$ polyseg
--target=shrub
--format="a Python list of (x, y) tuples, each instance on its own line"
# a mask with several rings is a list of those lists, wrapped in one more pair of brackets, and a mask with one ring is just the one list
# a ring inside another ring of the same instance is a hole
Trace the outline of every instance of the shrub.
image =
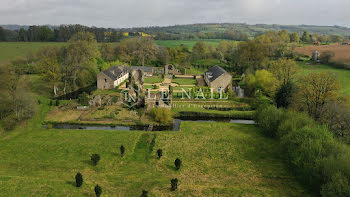
[(307, 184), (318, 190), (322, 182), (323, 176), (322, 178), (321, 164), (322, 160), (333, 151), (334, 145), (334, 140), (331, 134), (325, 126), (319, 126), (315, 127), (307, 126), (303, 128), (290, 133), (284, 137), (282, 139), (281, 143), (289, 164), (296, 172), (303, 181)]
[(39, 105), (41, 104), (41, 100), (39, 98), (37, 102), (38, 102), (38, 106)]
[(89, 97), (88, 97), (89, 95), (85, 92), (84, 92), (78, 96), (78, 101), (81, 105), (86, 106), (90, 105), (89, 104)]
[(49, 106), (52, 106), (53, 105), (53, 101), (51, 100), (50, 99)]
[(96, 167), (97, 163), (100, 161), (100, 155), (96, 154), (92, 154), (91, 156), (91, 160)]
[(262, 130), (263, 134), (270, 137), (275, 137), (277, 134), (278, 128), (284, 117), (284, 111), (280, 109), (278, 109), (274, 106), (270, 105), (261, 105), (257, 110), (255, 116), (255, 120), (256, 122)]
[(325, 51), (321, 53), (320, 57), (319, 57), (321, 62), (327, 64), (328, 64), (331, 59), (335, 56), (335, 53), (332, 51)]
[(162, 124), (170, 124), (172, 120), (172, 115), (170, 109), (164, 108), (153, 108), (150, 113), (151, 117), (156, 121)]
[(59, 100), (56, 100), (56, 106), (59, 106)]
[(158, 159), (160, 159), (163, 155), (163, 153), (162, 149), (158, 149), (157, 152)]
[(81, 187), (83, 183), (83, 177), (81, 173), (79, 172), (78, 172), (75, 177), (76, 185), (76, 187)]
[(290, 111), (286, 112), (284, 120), (285, 121), (282, 121), (278, 128), (277, 136), (280, 138), (281, 138), (291, 132), (293, 132), (302, 128), (309, 125), (315, 125), (315, 123), (313, 119), (308, 116), (308, 115)]
[(102, 193), (102, 188), (98, 185), (96, 185), (94, 189), (96, 197), (100, 197), (100, 196)]
[(178, 186), (178, 179), (174, 178), (176, 179), (172, 179), (171, 182), (171, 190), (173, 191), (177, 190)]
[(143, 190), (141, 196), (139, 197), (148, 197), (148, 191)]
[(175, 166), (177, 170), (179, 170), (181, 166), (182, 162), (178, 157), (175, 161)]
[(125, 152), (125, 148), (122, 144), (120, 148), (121, 157), (123, 157)]
[(325, 197), (331, 197), (335, 196), (344, 197), (350, 196), (350, 188), (349, 181), (344, 175), (339, 172), (332, 176), (331, 181), (330, 181), (322, 186), (321, 191), (321, 195)]

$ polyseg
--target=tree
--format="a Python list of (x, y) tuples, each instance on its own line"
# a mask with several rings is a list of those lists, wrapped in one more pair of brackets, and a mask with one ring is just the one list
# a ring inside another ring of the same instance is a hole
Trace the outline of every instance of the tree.
[(158, 159), (160, 159), (163, 155), (163, 153), (162, 149), (158, 149), (157, 152)]
[(39, 30), (38, 36), (39, 40), (43, 42), (44, 41), (50, 41), (53, 37), (53, 33), (51, 29), (49, 27), (45, 26), (41, 26)]
[(172, 119), (172, 115), (170, 110), (166, 108), (152, 108), (150, 112), (151, 117), (156, 121), (163, 124), (167, 124), (171, 123)]
[(171, 179), (171, 190), (173, 191), (177, 190), (178, 186), (178, 180), (176, 177), (175, 179)]
[(120, 148), (121, 157), (123, 157), (125, 152), (125, 148), (122, 144)]
[(104, 61), (113, 61), (115, 58), (115, 52), (113, 47), (109, 44), (104, 43), (104, 45), (103, 43), (100, 50), (101, 54), (101, 58), (102, 57)]
[[(77, 80), (85, 77), (85, 73), (82, 71), (90, 71), (95, 68), (91, 68), (91, 60), (100, 56), (97, 43), (94, 34), (87, 32), (79, 32), (73, 35), (69, 41), (67, 47), (63, 49), (64, 57), (63, 68), (64, 72), (63, 79), (65, 82), (65, 88), (68, 81), (72, 81), (73, 88), (76, 89), (77, 87)], [(94, 74), (93, 74), (95, 79), (95, 72)], [(94, 69), (97, 70), (97, 68)]]
[(288, 107), (291, 103), (291, 101), (293, 93), (293, 83), (290, 81), (289, 80), (286, 84), (282, 84), (282, 85), (277, 92), (275, 96), (275, 99), (276, 105), (279, 109), (281, 107), (285, 108), (289, 108)]
[(295, 62), (295, 61), (289, 59), (283, 58), (281, 59), (280, 59), (271, 63), (269, 67), (269, 72), (271, 72), (278, 81), (279, 81), (280, 85), (284, 85), (291, 81), (291, 80), (295, 78), (297, 71), (297, 66)]
[(240, 42), (236, 51), (235, 50), (236, 56), (235, 61), (237, 61), (237, 66), (243, 67), (242, 71), (246, 70), (244, 69), (249, 69), (253, 71), (265, 68), (267, 65), (269, 54), (270, 54), (269, 49), (269, 45), (270, 45), (268, 40), (263, 40), (261, 37), (261, 40), (253, 40), (246, 42)]
[(301, 39), (303, 42), (310, 42), (310, 36), (308, 32), (306, 31), (304, 31)]
[(335, 134), (335, 136), (346, 138), (350, 137), (350, 109), (347, 107), (342, 103), (336, 101), (334, 102), (330, 102), (326, 104), (321, 112), (320, 118), (319, 121), (327, 125), (328, 125), (329, 129)]
[(92, 154), (91, 156), (91, 160), (95, 166), (97, 165), (100, 160), (100, 155), (96, 154)]
[(176, 170), (179, 170), (181, 166), (182, 162), (178, 157), (175, 161), (175, 164)]
[(8, 38), (7, 31), (1, 27), (0, 28), (0, 41), (7, 41)]
[(336, 100), (340, 89), (340, 84), (335, 74), (327, 72), (323, 72), (319, 73), (311, 73), (305, 76), (301, 77), (298, 83), (298, 92), (295, 97), (296, 102), (299, 104), (298, 107), (308, 112), (309, 115), (316, 120), (320, 118), (320, 115), (323, 108), (327, 103)]
[(319, 58), (322, 63), (328, 64), (330, 61), (335, 55), (336, 54), (332, 51), (328, 51), (330, 50), (326, 51), (325, 51), (321, 53), (320, 58)]
[(83, 183), (83, 177), (81, 173), (79, 172), (78, 172), (75, 177), (76, 183), (76, 187), (81, 187)]
[(270, 96), (274, 96), (276, 90), (278, 86), (278, 80), (274, 77), (272, 73), (271, 73), (266, 70), (257, 70), (255, 74), (256, 75), (250, 74), (248, 75), (246, 79), (247, 88), (248, 92), (247, 93), (252, 96), (256, 96), (254, 95), (259, 92), (256, 90), (264, 92), (266, 95)]
[(192, 58), (194, 61), (199, 60), (206, 59), (210, 57), (210, 51), (208, 46), (205, 42), (201, 41), (199, 41), (193, 46), (192, 53)]
[(297, 33), (294, 33), (290, 34), (290, 41), (293, 42), (299, 43), (300, 39), (300, 35)]
[(158, 46), (155, 43), (153, 39), (146, 37), (134, 37), (136, 38), (131, 38), (123, 40), (120, 45), (118, 49), (119, 56), (121, 57), (122, 61), (129, 62), (127, 63), (131, 64), (133, 60), (138, 63), (144, 66), (149, 63), (149, 62), (155, 58), (155, 56), (159, 50)]
[(100, 196), (102, 193), (102, 188), (98, 185), (96, 185), (94, 189), (96, 197), (100, 197)]

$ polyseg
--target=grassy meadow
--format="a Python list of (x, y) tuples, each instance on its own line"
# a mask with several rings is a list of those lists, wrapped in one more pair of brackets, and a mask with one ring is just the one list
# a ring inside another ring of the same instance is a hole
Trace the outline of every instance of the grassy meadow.
[(175, 47), (182, 45), (182, 44), (186, 46), (191, 50), (195, 44), (199, 41), (202, 41), (215, 46), (215, 47), (219, 45), (219, 43), (223, 40), (219, 39), (205, 39), (201, 40), (156, 40), (156, 43), (161, 46), (166, 47), (172, 48)]
[[(0, 142), (0, 188), (3, 196), (94, 196), (93, 188), (97, 183), (103, 188), (102, 196), (139, 196), (142, 190), (149, 190), (149, 196), (308, 196), (307, 192), (299, 185), (283, 163), (276, 141), (263, 137), (255, 126), (224, 123), (183, 123), (179, 132), (98, 131), (42, 129), (41, 122), (49, 107), (40, 107), (40, 114), (24, 126), (1, 137)], [(84, 181), (82, 188), (75, 188), (74, 183), (74, 177), (77, 172), (82, 172)], [(171, 178), (179, 178), (179, 189), (174, 192), (169, 191)], [(93, 166), (90, 160), (90, 154), (99, 153), (102, 159), (97, 166)], [(183, 164), (180, 170), (176, 171), (173, 163), (176, 158), (180, 158)], [(119, 152), (119, 148), (122, 144), (126, 147), (126, 155), (121, 159)], [(159, 161), (156, 157), (157, 148), (163, 149), (163, 156)]]
[(324, 71), (328, 72), (332, 72), (336, 74), (340, 82), (342, 87), (341, 92), (341, 94), (348, 96), (350, 96), (350, 70), (340, 69), (335, 68), (327, 65), (321, 64), (314, 64), (310, 62), (298, 62), (299, 68), (300, 70), (298, 71), (302, 74), (305, 74), (313, 72), (320, 72)]
[(0, 63), (2, 63), (18, 57), (24, 57), (29, 53), (38, 51), (41, 47), (48, 46), (62, 46), (66, 43), (52, 42), (0, 42)]

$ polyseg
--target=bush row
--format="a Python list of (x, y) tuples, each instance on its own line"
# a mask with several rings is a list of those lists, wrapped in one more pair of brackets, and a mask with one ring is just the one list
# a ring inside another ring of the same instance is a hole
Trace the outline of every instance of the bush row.
[(192, 119), (190, 118), (199, 119), (206, 120), (206, 119), (210, 120), (211, 119), (243, 119), (252, 120), (254, 115), (254, 112), (252, 111), (231, 111), (228, 113), (220, 113), (220, 111), (217, 113), (210, 112), (210, 113), (203, 112), (187, 111), (180, 111), (179, 114), (178, 118), (183, 119)]
[(263, 105), (256, 110), (255, 119), (257, 123), (264, 135), (278, 139), (280, 142), (285, 159), (290, 167), (296, 174), (302, 183), (308, 186), (312, 190), (324, 196), (350, 196), (350, 152), (348, 147), (335, 139), (326, 126), (320, 125), (304, 114), (278, 109), (274, 106), (268, 105)]

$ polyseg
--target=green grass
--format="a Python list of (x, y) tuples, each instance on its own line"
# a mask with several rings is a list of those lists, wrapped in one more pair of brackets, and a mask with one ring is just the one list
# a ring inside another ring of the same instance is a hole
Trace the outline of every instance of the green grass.
[(197, 83), (196, 79), (184, 78), (174, 78), (172, 81), (172, 83), (176, 83), (180, 85), (196, 85)]
[(186, 46), (187, 46), (191, 51), (193, 47), (198, 41), (202, 41), (212, 45), (216, 47), (217, 45), (218, 47), (219, 43), (223, 40), (219, 39), (206, 39), (202, 40), (157, 40), (156, 43), (161, 46), (166, 47), (172, 48), (175, 47), (180, 46), (182, 44)]
[[(0, 188), (3, 196), (93, 196), (93, 188), (97, 183), (102, 187), (104, 196), (139, 196), (142, 190), (147, 190), (151, 196), (287, 196), (303, 196), (307, 194), (291, 175), (281, 160), (277, 142), (262, 136), (254, 126), (222, 123), (183, 123), (179, 132), (147, 132), (60, 130), (46, 130), (39, 127), (40, 115), (21, 130), (14, 131), (0, 139), (0, 155), (1, 159), (0, 178)], [(77, 172), (82, 172), (84, 179), (83, 188), (75, 188), (74, 183), (74, 177)], [(97, 166), (92, 166), (90, 159), (90, 154), (99, 153), (102, 159)], [(171, 178), (179, 178), (179, 189), (175, 192), (169, 191)], [(184, 162), (182, 167), (178, 172), (174, 168), (174, 161), (178, 157)], [(156, 151), (159, 147), (163, 150), (164, 155), (161, 160), (156, 159)], [(125, 157), (121, 158), (119, 152), (119, 148), (122, 144), (126, 147)]]
[(152, 84), (155, 83), (160, 83), (164, 81), (164, 79), (160, 77), (154, 76), (152, 77), (148, 77), (144, 78), (144, 83)]
[(298, 62), (299, 68), (300, 68), (299, 73), (301, 70), (301, 74), (307, 74), (313, 72), (320, 72), (324, 71), (328, 72), (332, 72), (336, 74), (340, 82), (342, 87), (341, 94), (345, 95), (350, 96), (350, 70), (339, 69), (331, 67), (327, 65), (319, 64), (314, 65), (312, 64), (307, 64), (304, 62)]
[(48, 46), (62, 46), (66, 43), (52, 42), (0, 42), (0, 63), (2, 63), (10, 60), (17, 57), (24, 57), (29, 53), (38, 51), (41, 47)]

